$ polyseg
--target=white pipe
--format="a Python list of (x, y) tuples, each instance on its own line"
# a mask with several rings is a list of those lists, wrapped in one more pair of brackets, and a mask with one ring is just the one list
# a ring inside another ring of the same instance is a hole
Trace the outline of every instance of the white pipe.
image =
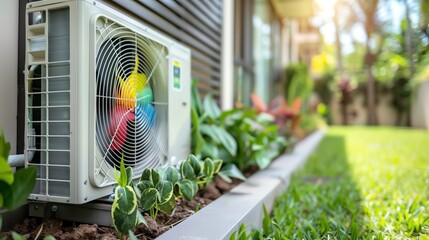
[[(8, 160), (8, 164), (12, 167), (24, 167), (25, 165), (25, 154), (19, 154), (15, 155), (9, 155)], [(34, 148), (35, 146), (35, 138), (34, 136), (30, 136), (29, 135), (28, 140), (29, 147)], [(31, 162), (33, 158), (34, 154), (34, 151), (28, 151), (28, 162)], [(30, 135), (35, 135), (35, 131), (34, 129), (30, 129)]]
[[(8, 160), (9, 165), (12, 167), (21, 167), (25, 166), (25, 154), (19, 154), (15, 155), (9, 155)], [(28, 151), (28, 157), (30, 163), (34, 155), (34, 151)]]
[(25, 155), (23, 154), (19, 154), (17, 155), (9, 155), (8, 160), (8, 162), (11, 167), (21, 167), (25, 165)]

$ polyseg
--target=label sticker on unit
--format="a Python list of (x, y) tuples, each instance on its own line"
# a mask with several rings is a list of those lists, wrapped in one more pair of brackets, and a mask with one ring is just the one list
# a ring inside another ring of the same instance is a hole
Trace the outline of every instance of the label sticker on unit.
[(181, 63), (179, 61), (175, 60), (173, 60), (173, 89), (181, 91), (180, 90), (182, 89), (181, 82)]

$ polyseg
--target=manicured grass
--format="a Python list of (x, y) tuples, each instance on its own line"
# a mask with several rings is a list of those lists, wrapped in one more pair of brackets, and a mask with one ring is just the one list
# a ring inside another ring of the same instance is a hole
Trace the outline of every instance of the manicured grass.
[(382, 127), (332, 127), (316, 151), (306, 164), (303, 169), (294, 174), (291, 184), (285, 193), (277, 199), (274, 209), (272, 219), (276, 226), (273, 231), (281, 231), (271, 235), (283, 236), (292, 239), (429, 239), (429, 133), (424, 131)]

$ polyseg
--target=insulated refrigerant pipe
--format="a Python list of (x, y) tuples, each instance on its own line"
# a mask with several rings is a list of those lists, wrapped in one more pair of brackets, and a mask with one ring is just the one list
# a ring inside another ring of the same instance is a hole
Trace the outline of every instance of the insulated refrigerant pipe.
[[(8, 164), (12, 167), (24, 167), (25, 165), (25, 154), (19, 154), (15, 155), (9, 155), (8, 160)], [(30, 147), (34, 147), (35, 145), (35, 138), (32, 136), (31, 137), (30, 135), (29, 140)], [(34, 154), (34, 151), (28, 151), (28, 156), (29, 162), (31, 162), (33, 158)], [(33, 129), (32, 129), (30, 130), (29, 130), (31, 135), (36, 135), (35, 134), (35, 130)]]
[[(25, 166), (25, 154), (19, 154), (15, 155), (10, 155), (8, 158), (8, 164), (12, 167), (21, 167)], [(29, 151), (28, 153), (29, 161), (31, 161), (34, 155), (34, 151)]]

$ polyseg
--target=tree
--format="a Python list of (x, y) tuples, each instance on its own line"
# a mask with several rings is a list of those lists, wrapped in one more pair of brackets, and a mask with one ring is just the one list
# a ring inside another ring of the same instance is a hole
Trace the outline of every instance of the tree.
[(377, 58), (378, 54), (373, 51), (371, 46), (371, 42), (375, 41), (376, 31), (380, 28), (378, 28), (376, 16), (379, 0), (356, 0), (362, 14), (366, 36), (366, 41), (365, 43), (366, 51), (364, 59), (364, 62), (366, 66), (367, 76), (367, 92), (368, 112), (368, 116), (367, 123), (370, 125), (376, 125), (378, 122), (375, 97), (376, 92), (375, 85), (375, 79), (372, 70), (372, 68)]
[(412, 33), (412, 27), (410, 17), (410, 13), (409, 4), (408, 6), (407, 0), (403, 0), (403, 3), (405, 7), (406, 13), (405, 17), (406, 23), (406, 30), (405, 34), (406, 44), (406, 48), (409, 65), (410, 73), (411, 76), (414, 75), (415, 68), (414, 67), (414, 61), (413, 57), (414, 51), (413, 52)]
[(336, 57), (337, 59), (337, 71), (340, 76), (344, 74), (345, 69), (344, 64), (342, 53), (342, 44), (340, 38), (342, 33), (350, 31), (354, 25), (356, 21), (356, 16), (354, 10), (353, 12), (353, 7), (348, 1), (344, 0), (336, 0), (334, 7), (334, 15), (333, 19), (335, 30)]

